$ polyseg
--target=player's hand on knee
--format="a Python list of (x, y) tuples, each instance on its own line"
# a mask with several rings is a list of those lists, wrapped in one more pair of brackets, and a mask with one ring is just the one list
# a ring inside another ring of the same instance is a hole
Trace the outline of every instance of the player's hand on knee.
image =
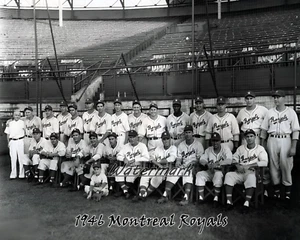
[(295, 156), (296, 154), (296, 149), (295, 148), (291, 148), (289, 151), (288, 156), (291, 157)]

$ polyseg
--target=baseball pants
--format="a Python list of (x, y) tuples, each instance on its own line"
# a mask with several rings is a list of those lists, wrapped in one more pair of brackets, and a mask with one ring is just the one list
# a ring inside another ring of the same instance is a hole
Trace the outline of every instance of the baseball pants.
[[(103, 193), (103, 196), (108, 196), (109, 192), (110, 191), (106, 188), (102, 189), (98, 187), (94, 187), (93, 190), (93, 192), (99, 192)], [(90, 190), (90, 186), (86, 185), (85, 184), (85, 189), (84, 189), (87, 194), (88, 194)]]
[(148, 140), (148, 148), (149, 152), (152, 151), (153, 151), (159, 146), (163, 147), (163, 144), (161, 139), (160, 138), (158, 139)]
[(17, 160), (19, 163), (19, 178), (23, 178), (25, 177), (23, 163), (25, 158), (24, 155), (24, 141), (23, 139), (19, 139), (17, 140), (10, 140), (9, 143), (9, 150), (11, 161), (11, 169), (10, 178), (16, 178), (17, 176)]
[(247, 170), (246, 173), (228, 172), (225, 176), (224, 184), (226, 185), (233, 186), (237, 184), (241, 184), (244, 183), (245, 188), (256, 188), (256, 178), (255, 171), (253, 170)]
[(58, 167), (58, 158), (55, 158), (51, 159), (41, 159), (39, 163), (38, 168), (39, 170), (43, 170), (44, 171), (48, 169), (50, 170), (57, 171)]
[(115, 177), (115, 181), (118, 182), (125, 182), (125, 180), (129, 183), (134, 183), (135, 179), (140, 176), (139, 175), (140, 172), (137, 168), (136, 170), (136, 166), (132, 166), (134, 167), (124, 167), (121, 172), (117, 175)]
[(229, 147), (229, 148), (231, 151), (232, 153), (234, 145), (232, 141), (230, 139), (230, 141), (222, 143), (221, 144), (221, 145)]
[(223, 183), (223, 176), (224, 176), (222, 172), (220, 171), (216, 171), (214, 172), (210, 170), (206, 171), (201, 171), (196, 174), (196, 186), (205, 186), (207, 181), (212, 182), (213, 182), (214, 187), (222, 187)]

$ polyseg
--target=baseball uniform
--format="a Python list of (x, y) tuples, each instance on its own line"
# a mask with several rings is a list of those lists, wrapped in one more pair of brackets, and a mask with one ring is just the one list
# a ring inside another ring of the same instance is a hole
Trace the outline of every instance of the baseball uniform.
[(122, 144), (125, 144), (125, 139), (126, 135), (125, 135), (130, 129), (128, 119), (128, 115), (123, 112), (119, 115), (113, 114), (112, 117), (112, 123), (111, 121), (112, 127), (112, 132), (115, 132), (118, 136), (118, 140), (116, 140)]
[(48, 141), (51, 134), (53, 132), (58, 134), (59, 132), (59, 123), (58, 119), (53, 116), (54, 117), (48, 118), (46, 117), (42, 119), (42, 129), (43, 137)]
[[(99, 161), (102, 157), (104, 153), (104, 147), (105, 147), (102, 143), (98, 143), (96, 147), (93, 147), (91, 144), (89, 148), (89, 153), (91, 157), (94, 161), (94, 162)], [(106, 170), (108, 166), (108, 164), (101, 164), (101, 172), (106, 173)], [(92, 172), (92, 166), (91, 168), (91, 174)], [(92, 176), (90, 175), (88, 178), (89, 178)]]
[(39, 164), (41, 159), (40, 156), (41, 152), (46, 151), (47, 147), (51, 144), (49, 140), (48, 142), (45, 138), (41, 137), (39, 141), (37, 142), (34, 138), (32, 139), (30, 147), (29, 146), (29, 151), (35, 150), (38, 151), (38, 154), (34, 154), (32, 157), (32, 163), (33, 165), (37, 165)]
[[(98, 140), (99, 140), (106, 134), (104, 133), (111, 132), (112, 130), (112, 118), (110, 114), (106, 113), (105, 113), (103, 117), (100, 117), (98, 114), (92, 119), (90, 127), (90, 131), (91, 131), (95, 132), (98, 136)], [(106, 138), (104, 142), (105, 145), (109, 145), (108, 139)]]
[[(109, 192), (108, 187), (108, 181), (106, 176), (102, 171), (99, 175), (93, 174), (91, 178), (90, 185), (89, 187), (87, 184), (85, 187), (85, 192), (88, 194), (90, 190), (90, 186), (95, 186), (93, 188), (93, 192), (102, 192), (104, 196), (108, 196)], [(105, 187), (103, 188), (99, 187), (104, 183), (106, 183)]]
[(77, 116), (77, 117), (73, 119), (72, 117), (68, 119), (66, 125), (64, 134), (69, 137), (70, 137), (71, 134), (74, 129), (79, 129), (80, 132), (83, 133), (83, 121), (81, 117), (79, 116)]
[(208, 122), (212, 115), (211, 113), (205, 110), (203, 114), (199, 115), (196, 112), (196, 111), (191, 114), (190, 117), (189, 121), (192, 126), (193, 126), (193, 131), (194, 137), (197, 141), (198, 139), (202, 145), (205, 146), (205, 132)]
[(71, 114), (69, 113), (67, 113), (64, 115), (61, 113), (56, 117), (59, 123), (59, 133), (60, 138), (59, 138), (61, 142), (65, 142), (65, 133), (67, 125), (67, 120), (71, 118)]
[(146, 114), (142, 113), (141, 113), (139, 117), (135, 117), (133, 113), (128, 116), (128, 119), (130, 130), (134, 130), (138, 133), (139, 137), (143, 137), (145, 134), (145, 129), (143, 127), (143, 123), (148, 116)]
[(84, 133), (83, 138), (86, 142), (88, 144), (90, 143), (89, 138), (89, 134), (91, 130), (90, 129), (92, 120), (94, 120), (92, 119), (98, 115), (98, 113), (94, 108), (93, 112), (89, 113), (88, 111), (84, 112), (82, 116), (83, 123), (83, 127)]
[(186, 113), (182, 112), (182, 113), (180, 116), (176, 117), (173, 113), (168, 116), (167, 119), (167, 128), (171, 136), (172, 142), (173, 145), (178, 146), (180, 142), (182, 142), (184, 139), (184, 128), (188, 123), (189, 125), (189, 117)]

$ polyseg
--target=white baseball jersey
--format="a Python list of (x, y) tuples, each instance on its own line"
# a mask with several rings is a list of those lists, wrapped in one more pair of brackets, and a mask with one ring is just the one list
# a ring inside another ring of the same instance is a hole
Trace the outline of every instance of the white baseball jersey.
[(76, 144), (73, 138), (70, 138), (68, 142), (67, 148), (66, 152), (73, 155), (71, 156), (74, 157), (79, 156), (80, 158), (85, 157), (87, 157), (89, 154), (89, 147), (86, 142), (82, 139), (77, 143)]
[(150, 138), (152, 137), (156, 137), (160, 138), (163, 132), (166, 130), (167, 122), (166, 118), (160, 115), (159, 114), (155, 120), (154, 120), (149, 117), (149, 116), (145, 119), (144, 124), (144, 128), (146, 132), (146, 137)]
[(77, 117), (73, 119), (71, 118), (67, 120), (66, 126), (64, 134), (68, 136), (70, 136), (72, 131), (76, 128), (77, 129), (79, 129), (82, 134), (83, 132), (83, 121), (81, 117), (79, 116), (77, 116)]
[(178, 147), (177, 156), (177, 158), (182, 160), (182, 164), (185, 166), (196, 163), (200, 158), (203, 153), (204, 153), (204, 149), (202, 145), (199, 141), (196, 141), (195, 138), (193, 142), (191, 145), (188, 145), (187, 146), (186, 141), (181, 142)]
[(223, 117), (219, 117), (218, 114), (214, 114), (210, 119), (207, 125), (206, 132), (206, 133), (211, 134), (215, 132), (219, 133), (221, 137), (222, 141), (226, 141), (231, 140), (233, 139), (233, 135), (239, 135), (240, 133), (238, 123), (236, 119), (233, 114), (229, 113), (226, 113)]
[(141, 113), (139, 117), (135, 117), (133, 113), (129, 115), (128, 118), (130, 130), (135, 130), (138, 134), (140, 136), (144, 136), (145, 134), (145, 130), (143, 126), (143, 123), (147, 117), (147, 115), (143, 113)]
[(45, 138), (49, 138), (52, 132), (59, 134), (59, 123), (57, 119), (53, 116), (54, 117), (48, 118), (46, 117), (42, 119), (42, 127), (43, 137)]
[(90, 114), (89, 115), (88, 111), (84, 112), (82, 116), (83, 122), (84, 133), (89, 133), (91, 131), (90, 128), (92, 120), (92, 119), (98, 115), (98, 112), (96, 110), (92, 110), (94, 111)]
[(56, 118), (58, 119), (59, 123), (59, 132), (60, 134), (64, 134), (66, 130), (65, 130), (67, 126), (67, 122), (69, 118), (70, 119), (71, 118), (71, 114), (69, 113), (68, 113), (65, 115), (64, 115), (60, 113)]
[(256, 105), (255, 109), (249, 111), (245, 108), (241, 109), (238, 114), (237, 116), (237, 120), (238, 122), (241, 126), (241, 130), (245, 132), (247, 129), (251, 129), (258, 133), (260, 132), (260, 128), (268, 109), (262, 106)]
[(103, 117), (100, 117), (98, 114), (92, 119), (90, 127), (90, 131), (93, 131), (97, 133), (98, 134), (104, 135), (107, 131), (108, 132), (112, 131), (112, 127), (111, 123), (112, 119), (111, 115), (107, 113), (105, 113)]
[(128, 132), (130, 129), (128, 121), (128, 115), (123, 112), (119, 115), (113, 114), (112, 117), (112, 123), (111, 121), (112, 127), (112, 132), (114, 132), (119, 135)]
[(6, 129), (5, 128), (5, 133), (9, 135), (9, 138), (12, 138), (17, 139), (23, 137), (24, 137), (25, 133), (25, 124), (23, 120), (19, 119), (18, 121), (13, 120), (8, 123)]
[(117, 144), (113, 149), (110, 144), (107, 144), (104, 149), (104, 156), (110, 156), (108, 155), (115, 156), (116, 158), (117, 154), (121, 151), (121, 149), (125, 146), (117, 141)]
[(193, 127), (193, 134), (196, 134), (205, 137), (205, 132), (208, 122), (212, 115), (210, 112), (206, 111), (201, 115), (198, 115), (195, 110), (190, 116), (189, 122)]
[(287, 106), (285, 110), (281, 112), (280, 112), (275, 109), (277, 108), (273, 108), (268, 111), (263, 122), (261, 126), (261, 129), (265, 130), (270, 134), (290, 134), (293, 132), (298, 131), (300, 130), (299, 125), (299, 123), (297, 115), (294, 110), (288, 107)]
[(135, 146), (133, 146), (129, 143), (125, 144), (121, 150), (117, 155), (117, 159), (118, 161), (122, 161), (126, 163), (131, 166), (138, 165), (139, 162), (145, 162), (149, 161), (149, 153), (147, 148), (145, 144), (140, 142)]
[(232, 162), (232, 153), (230, 149), (225, 145), (221, 145), (221, 149), (219, 153), (215, 153), (213, 147), (210, 147), (206, 149), (204, 153), (200, 158), (200, 163), (203, 165), (208, 165), (209, 170), (210, 169), (214, 169), (213, 168), (216, 163), (218, 166), (225, 165), (230, 165)]
[[(107, 180), (107, 176), (103, 173), (101, 172), (98, 176), (95, 174), (92, 175), (90, 183), (90, 186), (99, 187), (104, 183), (105, 183), (109, 182)], [(104, 191), (108, 191), (108, 186), (106, 183), (106, 186), (101, 190)]]
[(260, 145), (257, 145), (257, 143), (253, 149), (248, 149), (246, 145), (241, 145), (234, 154), (233, 157), (233, 163), (237, 163), (243, 166), (246, 171), (249, 168), (246, 166), (254, 163), (258, 163), (256, 164), (261, 167), (266, 167), (268, 163), (268, 155), (264, 148)]
[(47, 144), (46, 149), (45, 147), (44, 151), (52, 153), (57, 153), (60, 157), (65, 156), (66, 152), (66, 148), (65, 144), (60, 141), (58, 141), (58, 143), (56, 147), (53, 146), (51, 142), (48, 141)]
[(101, 143), (97, 143), (99, 144), (95, 147), (94, 148), (91, 144), (89, 147), (89, 151), (91, 158), (95, 160), (96, 161), (100, 159), (103, 155), (104, 151), (104, 145)]
[(167, 118), (167, 128), (172, 138), (181, 138), (184, 132), (184, 128), (189, 122), (189, 117), (186, 113), (182, 112), (182, 114), (178, 117), (177, 117), (173, 114), (169, 115)]
[(168, 163), (171, 163), (175, 161), (177, 157), (177, 150), (176, 146), (172, 145), (167, 149), (166, 149), (163, 147), (158, 147), (154, 150), (156, 151), (152, 151), (150, 156), (150, 160), (154, 160), (159, 163), (161, 163), (162, 160), (167, 160)]
[(43, 151), (47, 151), (47, 150), (49, 147), (49, 140), (48, 142), (45, 138), (41, 137), (38, 143), (34, 138), (33, 138), (29, 147), (29, 151), (34, 150), (38, 151), (40, 153)]
[(25, 128), (25, 132), (26, 136), (32, 137), (32, 130), (35, 128), (37, 128), (41, 130), (42, 129), (42, 125), (41, 120), (39, 117), (35, 116), (31, 119), (31, 120), (27, 118), (24, 118)]

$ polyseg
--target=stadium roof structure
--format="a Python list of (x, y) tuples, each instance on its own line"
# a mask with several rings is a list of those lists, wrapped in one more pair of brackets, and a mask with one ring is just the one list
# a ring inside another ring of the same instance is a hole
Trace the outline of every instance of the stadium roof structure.
[[(60, 2), (65, 10), (82, 9), (119, 9), (146, 8), (152, 8), (175, 7), (182, 6), (191, 5), (192, 0), (48, 0), (48, 8), (54, 9), (59, 7)], [(35, 2), (36, 8), (46, 8), (46, 0), (0, 0), (0, 7), (17, 8), (32, 8)], [(200, 2), (199, 0), (194, 2)]]

